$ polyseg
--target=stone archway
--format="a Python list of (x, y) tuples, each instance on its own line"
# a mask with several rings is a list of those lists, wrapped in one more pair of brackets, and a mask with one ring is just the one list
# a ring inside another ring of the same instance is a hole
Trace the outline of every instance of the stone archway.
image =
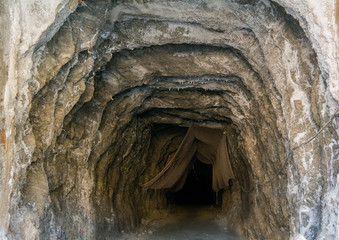
[[(227, 198), (225, 217), (247, 239), (284, 239), (302, 236), (307, 239), (333, 238), (337, 227), (334, 198), (338, 192), (336, 185), (336, 162), (338, 138), (335, 118), (312, 142), (295, 150), (289, 161), (284, 161), (294, 147), (314, 136), (336, 112), (338, 96), (335, 79), (339, 68), (334, 63), (336, 51), (333, 44), (323, 40), (307, 12), (322, 15), (323, 8), (314, 11), (309, 0), (303, 9), (305, 15), (298, 15), (299, 6), (282, 1), (135, 1), (86, 1), (82, 4), (70, 4), (66, 1), (58, 1), (50, 6), (32, 0), (27, 3), (27, 11), (21, 10), (26, 7), (18, 3), (3, 9), (3, 16), (12, 16), (10, 25), (11, 41), (6, 41), (1, 51), (7, 61), (0, 73), (7, 79), (0, 82), (4, 89), (1, 94), (5, 141), (1, 140), (3, 154), (1, 176), (2, 223), (0, 236), (23, 238), (49, 238), (58, 237), (99, 239), (137, 228), (143, 218), (155, 209), (166, 208), (166, 195), (160, 191), (145, 191), (139, 186), (157, 172), (183, 136), (182, 130), (190, 121), (220, 123), (228, 123), (230, 135), (228, 142), (237, 183)], [(35, 24), (32, 30), (21, 22), (19, 16)], [(161, 136), (156, 134), (159, 128), (167, 133)], [(337, 38), (328, 30), (328, 39)], [(7, 44), (17, 42), (18, 48)], [(263, 187), (258, 182), (270, 182)], [(328, 26), (319, 20), (319, 26)]]

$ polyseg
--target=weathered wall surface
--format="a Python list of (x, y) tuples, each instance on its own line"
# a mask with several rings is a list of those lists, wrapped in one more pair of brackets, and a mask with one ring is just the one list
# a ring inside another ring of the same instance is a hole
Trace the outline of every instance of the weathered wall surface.
[(338, 101), (339, 100), (338, 91), (339, 93), (338, 74), (338, 27), (336, 17), (337, 5), (337, 1), (297, 1), (299, 2), (291, 1), (275, 1), (285, 8), (287, 12), (296, 18), (305, 31), (313, 46), (317, 54), (319, 61), (319, 65), (322, 70), (323, 77), (328, 82), (332, 96)]
[[(314, 1), (275, 1), (285, 8), (287, 12), (297, 19), (304, 30), (317, 54), (318, 61), (321, 72), (321, 76), (328, 85), (330, 94), (325, 92), (325, 94), (328, 105), (332, 112), (336, 109), (339, 98), (338, 63), (338, 23), (337, 19), (338, 7), (338, 1), (324, 1), (320, 2)], [(324, 189), (325, 195), (321, 200), (322, 216), (322, 230), (317, 239), (334, 239), (339, 237), (338, 222), (338, 193), (338, 171), (336, 170), (338, 162), (337, 157), (338, 153), (335, 151), (331, 154), (326, 154), (324, 161), (326, 165), (327, 173), (325, 179)], [(310, 209), (301, 204), (299, 208), (299, 221), (302, 222), (302, 219), (313, 219), (307, 213)], [(299, 228), (295, 229), (297, 239), (299, 232), (303, 237), (309, 229), (305, 228), (301, 223)], [(325, 148), (325, 152), (337, 142), (330, 139), (326, 144), (329, 146)], [(304, 192), (304, 186), (296, 192)], [(300, 199), (300, 195), (296, 198)], [(305, 217), (305, 211), (307, 216)]]
[(66, 6), (66, 1), (11, 1), (3, 0), (1, 4), (0, 22), (1, 26), (1, 42), (0, 51), (1, 55), (0, 80), (1, 90), (0, 94), (1, 104), (0, 127), (1, 135), (3, 140), (0, 144), (1, 151), (0, 164), (0, 182), (1, 186), (0, 195), (0, 238), (5, 239), (8, 232), (10, 215), (16, 207), (20, 198), (21, 185), (20, 180), (22, 181), (25, 177), (25, 170), (31, 161), (29, 152), (25, 153), (25, 146), (21, 140), (23, 133), (21, 129), (23, 123), (27, 120), (30, 103), (32, 96), (28, 88), (28, 83), (32, 77), (32, 67), (33, 61), (32, 57), (34, 46), (40, 42), (44, 43), (50, 39), (58, 29), (70, 11)]
[[(81, 5), (74, 1), (30, 1), (1, 2), (0, 84), (1, 88), (0, 187), (0, 238), (34, 239), (39, 238), (71, 238), (98, 239), (137, 227), (144, 216), (157, 209), (166, 207), (166, 198), (162, 192), (145, 192), (139, 186), (157, 172), (182, 135), (180, 130), (159, 136), (153, 126), (186, 126), (191, 121), (229, 123), (231, 149), (238, 186), (232, 190), (233, 202), (224, 214), (247, 239), (335, 239), (338, 235), (338, 123), (336, 119), (311, 143), (295, 150), (286, 167), (277, 178), (272, 178), (284, 163), (286, 155), (294, 147), (313, 136), (337, 110), (339, 101), (337, 27), (335, 21), (335, 3), (329, 0), (316, 3), (312, 1), (173, 1), (165, 3), (161, 1), (116, 1), (87, 1)], [(249, 193), (242, 191), (240, 186), (255, 189)], [(256, 183), (267, 181), (267, 185), (261, 186)], [(236, 212), (240, 205), (246, 206)]]

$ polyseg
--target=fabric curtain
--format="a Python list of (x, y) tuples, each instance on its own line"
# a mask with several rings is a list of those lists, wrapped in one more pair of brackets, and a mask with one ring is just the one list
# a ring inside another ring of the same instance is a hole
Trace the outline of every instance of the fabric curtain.
[(226, 132), (224, 128), (212, 128), (195, 124), (191, 124), (181, 144), (175, 153), (169, 156), (165, 165), (161, 172), (148, 182), (142, 185), (147, 188), (158, 189), (166, 189), (174, 192), (180, 190), (184, 186), (186, 179), (194, 164), (195, 158), (206, 164), (212, 164), (212, 189), (216, 192), (222, 189), (227, 189), (229, 180), (234, 178), (233, 173), (229, 159), (226, 142)]

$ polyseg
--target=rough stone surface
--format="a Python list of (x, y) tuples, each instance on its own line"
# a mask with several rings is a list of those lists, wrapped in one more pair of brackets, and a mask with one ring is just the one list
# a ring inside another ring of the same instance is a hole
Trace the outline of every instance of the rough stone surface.
[(160, 170), (168, 157), (178, 146), (191, 120), (209, 125), (220, 124), (227, 126), (229, 151), (235, 178), (232, 188), (224, 192), (222, 207), (225, 224), (234, 229), (246, 239), (335, 239), (339, 237), (338, 220), (339, 192), (338, 173), (338, 117), (334, 119), (313, 141), (290, 152), (293, 148), (314, 136), (327, 122), (339, 106), (337, 29), (335, 15), (336, 4), (329, 0), (316, 3), (312, 0), (294, 1), (283, 0), (177, 1), (129, 1), (85, 0), (82, 4), (78, 1), (4, 1), (0, 3), (0, 25), (2, 33), (0, 37), (0, 113), (0, 239), (109, 239), (119, 236), (122, 231), (134, 231), (154, 212), (166, 210), (170, 202), (167, 194), (162, 191), (144, 190), (140, 186)]

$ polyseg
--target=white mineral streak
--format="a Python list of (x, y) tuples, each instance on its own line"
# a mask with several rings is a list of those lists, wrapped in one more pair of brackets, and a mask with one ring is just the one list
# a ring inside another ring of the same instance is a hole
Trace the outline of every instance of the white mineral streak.
[(18, 1), (5, 1), (1, 4), (6, 7), (10, 16), (6, 23), (9, 27), (9, 32), (2, 32), (0, 33), (9, 36), (6, 42), (2, 43), (5, 47), (5, 56), (2, 56), (7, 64), (8, 72), (6, 85), (2, 86), (4, 99), (1, 104), (4, 109), (0, 115), (5, 125), (0, 127), (6, 130), (7, 141), (6, 148), (3, 157), (3, 164), (1, 184), (0, 201), (0, 239), (7, 239), (6, 234), (8, 230), (9, 218), (9, 212), (12, 207), (17, 204), (17, 199), (11, 198), (11, 194), (15, 190), (11, 187), (15, 184), (7, 184), (7, 183), (16, 181), (14, 173), (21, 167), (15, 161), (15, 152), (17, 148), (15, 145), (14, 138), (16, 133), (11, 130), (14, 129), (14, 120), (17, 114), (26, 115), (23, 113), (28, 112), (28, 107), (29, 103), (27, 98), (23, 108), (19, 109), (16, 98), (18, 93), (23, 94), (27, 96), (27, 86), (24, 85), (31, 76), (32, 56), (32, 46), (38, 43), (40, 37), (55, 21), (55, 17), (68, 1), (64, 0), (50, 0), (46, 1), (36, 0), (22, 0)]
[(273, 0), (285, 8), (287, 12), (297, 19), (312, 43), (313, 47), (317, 53), (319, 65), (322, 71), (323, 77), (325, 81), (328, 81), (332, 95), (339, 102), (339, 72), (338, 63), (339, 65), (338, 56), (338, 37), (337, 28), (335, 20), (335, 15), (336, 1), (332, 0), (325, 0), (321, 1), (307, 0), (294, 1), (290, 0)]
[[(319, 1), (305, 0), (296, 1), (286, 0), (273, 0), (285, 8), (288, 13), (298, 20), (311, 42), (317, 54), (319, 67), (320, 67), (324, 81), (328, 83), (330, 92), (335, 99), (339, 102), (339, 83), (338, 38), (337, 27), (335, 21), (335, 15), (336, 1), (330, 0)], [(325, 197), (322, 204), (323, 209), (321, 219), (317, 216), (313, 216), (319, 219), (315, 221), (322, 221), (321, 232), (318, 239), (339, 239), (338, 231), (339, 221), (338, 217), (339, 207), (338, 201), (339, 191), (338, 183), (335, 179), (338, 177), (329, 174), (327, 187)], [(299, 236), (294, 239), (305, 239), (303, 235), (309, 231), (308, 226), (302, 226), (298, 229), (293, 226), (293, 231), (292, 235)], [(332, 156), (329, 156), (327, 164), (330, 169), (332, 166), (332, 161), (337, 161), (334, 153), (332, 151)], [(295, 184), (291, 178), (289, 184), (291, 189), (295, 187)], [(297, 222), (302, 223), (302, 217), (301, 215)], [(301, 203), (300, 208), (308, 208)], [(330, 114), (334, 114), (335, 108)], [(334, 181), (334, 185), (330, 183)], [(311, 221), (316, 219), (309, 219)]]
[[(7, 48), (7, 55), (2, 57), (6, 59), (8, 71), (6, 84), (4, 88), (2, 105), (4, 109), (0, 116), (5, 119), (3, 127), (6, 131), (7, 140), (6, 149), (0, 149), (0, 161), (4, 162), (0, 182), (0, 239), (7, 239), (10, 211), (16, 205), (19, 198), (11, 198), (12, 186), (16, 186), (17, 180), (15, 175), (20, 167), (24, 166), (16, 163), (15, 152), (22, 148), (27, 152), (26, 146), (15, 146), (14, 138), (16, 133), (13, 131), (15, 115), (19, 115), (25, 118), (30, 107), (28, 89), (25, 83), (31, 79), (32, 57), (32, 47), (40, 41), (40, 37), (44, 34), (55, 21), (57, 15), (64, 11), (62, 17), (58, 20), (60, 25), (70, 12), (67, 6), (68, 0), (20, 0), (16, 1), (6, 1), (5, 5), (9, 9), (10, 17), (7, 25), (10, 25), (9, 40), (6, 44)], [(335, 0), (301, 0), (297, 1), (287, 0), (273, 0), (286, 9), (286, 11), (299, 21), (317, 54), (319, 65), (321, 69), (323, 80), (328, 83), (330, 92), (335, 99), (339, 101), (338, 35), (335, 20)], [(329, 171), (322, 207), (322, 216), (314, 216), (316, 210), (306, 206), (302, 200), (307, 194), (312, 194), (306, 186), (309, 180), (307, 174), (299, 179), (303, 186), (298, 186), (291, 177), (289, 184), (290, 194), (298, 197), (300, 202), (297, 211), (299, 219), (291, 219), (292, 229), (291, 240), (306, 240), (305, 234), (313, 221), (322, 221), (319, 239), (339, 239), (339, 223), (338, 219), (339, 205), (339, 176), (332, 175), (333, 162), (338, 159), (332, 151), (326, 158)], [(185, 31), (192, 39), (200, 42), (222, 39), (222, 34), (214, 36), (196, 26), (186, 26)], [(298, 86), (293, 84), (293, 79), (288, 82), (295, 87), (291, 101), (291, 106), (296, 101), (300, 100), (304, 108), (303, 110), (307, 115), (309, 112), (309, 103), (305, 101), (304, 92), (298, 90)], [(160, 4), (156, 6), (158, 16), (168, 15), (168, 8)], [(312, 159), (306, 160), (306, 156), (301, 160), (302, 167), (306, 170), (311, 168)], [(300, 133), (294, 137), (294, 145), (308, 137), (307, 133)], [(150, 38), (154, 35), (160, 35), (159, 30), (154, 28), (145, 33), (145, 38)], [(90, 194), (93, 183), (83, 182), (82, 186), (86, 194)], [(18, 103), (16, 99), (17, 93), (24, 94), (26, 98), (25, 102)], [(295, 225), (301, 225), (305, 217), (311, 218), (308, 223), (300, 227)], [(188, 17), (185, 13), (178, 11), (180, 20)], [(30, 226), (33, 238), (37, 233), (34, 226)], [(295, 121), (288, 124), (298, 124), (298, 117), (291, 114)], [(215, 2), (215, 9), (224, 5), (220, 2)], [(145, 14), (155, 14), (151, 10), (144, 9)], [(120, 6), (113, 10), (119, 15)], [(57, 28), (50, 30), (50, 35), (56, 32)], [(170, 30), (175, 31), (175, 25), (171, 25)], [(245, 97), (242, 102), (248, 106)], [(285, 62), (284, 67), (292, 66)], [(314, 194), (319, 194), (319, 187)], [(44, 42), (49, 39), (46, 35)], [(88, 207), (87, 203), (80, 204)], [(195, 34), (188, 34), (191, 30)], [(178, 52), (178, 57), (183, 57)], [(290, 177), (295, 173), (290, 172)], [(130, 48), (135, 47), (131, 43)], [(286, 56), (292, 56), (289, 52)], [(300, 190), (306, 191), (300, 194)], [(142, 71), (140, 68), (135, 71)], [(158, 39), (154, 39), (155, 44)], [(305, 124), (304, 120), (300, 124)], [(81, 199), (89, 199), (85, 197)]]
[(13, 7), (10, 12), (10, 17), (11, 25), (10, 30), (11, 32), (9, 40), (10, 44), (8, 45), (9, 51), (8, 60), (8, 78), (4, 93), (4, 102), (3, 102), (5, 117), (5, 124), (4, 128), (6, 132), (6, 150), (4, 154), (2, 174), (2, 189), (0, 197), (0, 237), (6, 239), (5, 232), (6, 234), (8, 226), (9, 220), (9, 212), (11, 200), (10, 198), (10, 194), (12, 191), (10, 182), (13, 182), (11, 173), (13, 166), (13, 143), (14, 145), (13, 136), (10, 130), (14, 128), (13, 124), (15, 113), (15, 99), (15, 95), (17, 91), (17, 81), (16, 77), (17, 73), (16, 64), (18, 51), (16, 47), (19, 43), (20, 39), (20, 14), (17, 8), (21, 5), (16, 5), (16, 7)]

